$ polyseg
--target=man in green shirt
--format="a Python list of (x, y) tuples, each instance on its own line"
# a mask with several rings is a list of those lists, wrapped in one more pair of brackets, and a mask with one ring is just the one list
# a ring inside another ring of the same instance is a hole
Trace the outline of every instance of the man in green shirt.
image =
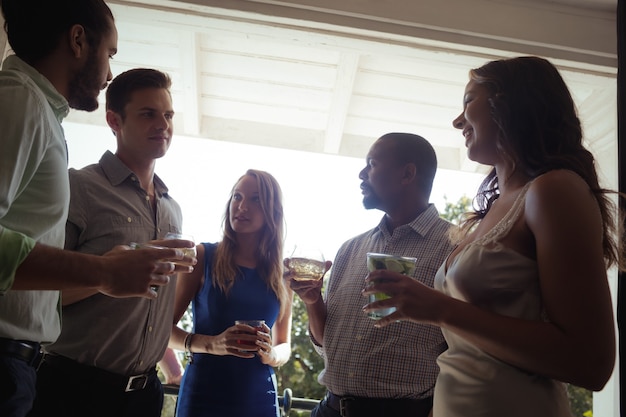
[(92, 111), (98, 107), (97, 96), (112, 78), (108, 60), (117, 52), (117, 33), (111, 11), (103, 0), (1, 0), (1, 6), (8, 40), (14, 54), (6, 59), (0, 72), (0, 230), (0, 416), (23, 416), (31, 409), (35, 388), (35, 365), (41, 343), (54, 342), (60, 333), (59, 290), (74, 288), (93, 288), (111, 296), (138, 296), (154, 298), (158, 295), (150, 286), (166, 285), (173, 271), (189, 271), (190, 267), (174, 265), (171, 261), (183, 259), (182, 251), (174, 249), (129, 251), (118, 248), (100, 257), (62, 250), (69, 199), (69, 184), (67, 170), (67, 151), (61, 123), (71, 108)]

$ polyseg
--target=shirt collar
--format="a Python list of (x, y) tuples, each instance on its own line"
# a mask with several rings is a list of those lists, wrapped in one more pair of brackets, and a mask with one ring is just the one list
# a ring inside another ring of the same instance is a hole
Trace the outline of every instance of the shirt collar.
[[(434, 204), (429, 204), (427, 208), (422, 212), (413, 220), (405, 225), (399, 226), (396, 230), (403, 228), (410, 228), (416, 233), (421, 236), (426, 236), (432, 227), (435, 226), (440, 216)], [(386, 216), (385, 214), (376, 228), (385, 236), (390, 237), (391, 235), (386, 222)]]
[[(135, 174), (114, 154), (111, 151), (107, 150), (101, 158), (99, 162), (105, 175), (113, 186), (117, 186), (131, 177), (135, 176)], [(167, 187), (159, 177), (155, 173), (153, 178), (155, 189), (160, 195), (167, 196), (169, 191)]]
[(11, 55), (6, 58), (2, 66), (2, 70), (15, 70), (27, 75), (44, 94), (54, 113), (58, 121), (61, 122), (69, 113), (69, 103), (57, 90), (50, 81), (33, 67), (15, 55)]

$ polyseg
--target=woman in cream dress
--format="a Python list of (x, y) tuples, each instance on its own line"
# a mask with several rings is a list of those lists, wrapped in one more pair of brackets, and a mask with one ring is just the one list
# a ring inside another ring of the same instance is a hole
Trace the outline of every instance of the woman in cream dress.
[(494, 167), (482, 183), (474, 202), (475, 211), (463, 222), (456, 247), (437, 273), (433, 290), (401, 275), (386, 271), (372, 272), (367, 279), (376, 283), (363, 292), (386, 292), (392, 298), (367, 305), (364, 310), (394, 306), (398, 309), (395, 313), (377, 322), (377, 326), (393, 325), (395, 320), (408, 320), (441, 326), (449, 347), (438, 359), (440, 370), (434, 394), (434, 417), (525, 417), (529, 416), (562, 417), (571, 416), (564, 382), (593, 390), (601, 390), (613, 372), (615, 358), (614, 321), (606, 269), (620, 259), (614, 236), (613, 208), (604, 190), (599, 186), (592, 154), (583, 147), (582, 130), (571, 95), (559, 72), (549, 61), (536, 57), (521, 57), (490, 62), (471, 72), (463, 100), (463, 111), (452, 124), (462, 131), (470, 160)]

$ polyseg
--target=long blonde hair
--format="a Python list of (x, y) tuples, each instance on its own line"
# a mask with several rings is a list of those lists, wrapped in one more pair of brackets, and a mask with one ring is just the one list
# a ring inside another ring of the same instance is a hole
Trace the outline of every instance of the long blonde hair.
[[(257, 252), (257, 265), (256, 269), (261, 277), (274, 292), (280, 303), (280, 313), (278, 317), (282, 317), (289, 302), (289, 295), (283, 279), (283, 266), (282, 261), (284, 237), (284, 221), (281, 189), (275, 178), (270, 174), (264, 171), (249, 169), (235, 184), (234, 188), (246, 176), (250, 176), (256, 179), (259, 191), (260, 203), (264, 216), (265, 222)], [(234, 194), (231, 190), (231, 195), (227, 203), (223, 223), (224, 236), (221, 242), (217, 246), (212, 266), (213, 274), (213, 285), (217, 286), (227, 295), (240, 271), (234, 260), (237, 244), (236, 233), (233, 229), (229, 217), (229, 207)]]

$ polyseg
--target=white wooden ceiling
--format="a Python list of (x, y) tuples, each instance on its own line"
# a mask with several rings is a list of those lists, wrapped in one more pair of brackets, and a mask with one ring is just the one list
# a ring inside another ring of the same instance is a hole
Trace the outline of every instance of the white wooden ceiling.
[[(173, 96), (176, 113), (174, 132), (178, 135), (358, 157), (363, 158), (372, 142), (382, 134), (393, 131), (406, 131), (421, 134), (435, 145), (441, 168), (476, 172), (480, 168), (467, 160), (462, 137), (451, 125), (452, 119), (458, 115), (468, 70), (494, 58), (517, 55), (520, 51), (496, 49), (358, 28), (241, 10), (164, 0), (146, 1), (109, 1), (116, 18), (119, 35), (119, 51), (111, 64), (114, 75), (133, 67), (153, 67), (168, 72), (173, 80)], [(616, 139), (616, 67), (616, 54), (601, 52), (594, 58), (593, 48), (585, 47), (583, 63), (568, 59), (576, 48), (555, 46), (553, 41), (549, 50), (563, 50), (564, 57), (556, 56), (553, 61), (559, 65), (574, 94), (586, 128), (590, 144), (596, 153), (613, 159)], [(587, 9), (595, 19), (615, 18), (611, 11), (616, 0), (590, 0), (583, 5), (577, 0), (570, 4), (578, 14)], [(94, 113), (72, 112), (68, 121), (104, 125), (103, 108)], [(230, 0), (230, 4), (260, 5), (280, 2)], [(529, 32), (541, 29), (529, 27)]]

